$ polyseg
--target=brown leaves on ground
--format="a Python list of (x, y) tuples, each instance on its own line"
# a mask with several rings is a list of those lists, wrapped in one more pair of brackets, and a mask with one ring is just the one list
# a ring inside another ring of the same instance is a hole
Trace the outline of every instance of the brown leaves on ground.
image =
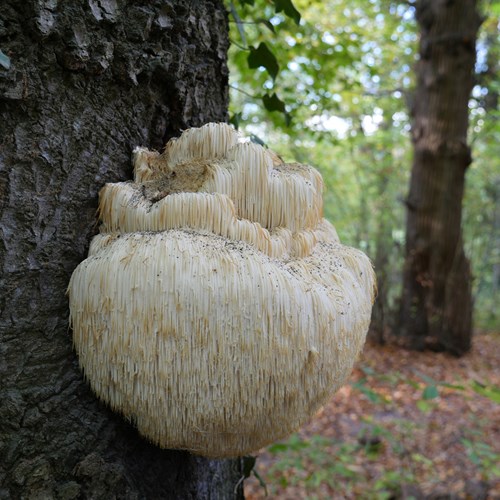
[[(288, 440), (271, 446), (259, 454), (255, 470), (267, 485), (268, 497), (282, 499), (375, 499), (404, 498), (491, 499), (500, 498), (500, 391), (500, 339), (498, 335), (477, 335), (471, 352), (460, 359), (441, 353), (404, 351), (394, 346), (367, 345), (350, 380), (316, 416)], [(254, 500), (264, 498), (266, 493), (255, 476), (245, 482), (245, 498)]]

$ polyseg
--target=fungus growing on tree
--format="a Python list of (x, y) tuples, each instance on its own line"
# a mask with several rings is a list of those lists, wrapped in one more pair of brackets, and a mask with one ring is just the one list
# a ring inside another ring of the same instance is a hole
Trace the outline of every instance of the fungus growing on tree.
[(322, 217), (322, 177), (311, 166), (284, 163), (278, 156), (258, 145), (240, 140), (238, 134), (226, 124), (211, 124), (185, 131), (179, 139), (169, 141), (162, 155), (139, 147), (134, 153), (135, 181), (107, 184), (100, 193), (101, 232), (91, 242), (88, 258), (76, 268), (69, 286), (71, 321), (80, 364), (96, 395), (135, 424), (142, 435), (161, 447), (184, 449), (204, 456), (223, 457), (245, 455), (298, 429), (345, 382), (364, 343), (374, 297), (375, 279), (371, 264), (363, 252), (341, 245), (333, 226)]

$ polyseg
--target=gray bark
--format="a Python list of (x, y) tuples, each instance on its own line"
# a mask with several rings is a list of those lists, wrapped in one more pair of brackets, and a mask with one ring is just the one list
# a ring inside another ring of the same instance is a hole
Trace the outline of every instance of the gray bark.
[(96, 231), (97, 194), (103, 184), (131, 178), (131, 152), (136, 145), (158, 148), (184, 128), (227, 119), (227, 18), (221, 0), (152, 0), (146, 3), (129, 0), (91, 0), (68, 2), (53, 0), (4, 0), (0, 9), (0, 49), (11, 61), (0, 67), (0, 455), (0, 498), (127, 498), (233, 498), (241, 495), (241, 488), (234, 489), (240, 478), (239, 460), (207, 460), (178, 451), (160, 450), (139, 436), (134, 428), (95, 399), (79, 370), (68, 327), (68, 305), (65, 291), (72, 271), (86, 255), (90, 239)]

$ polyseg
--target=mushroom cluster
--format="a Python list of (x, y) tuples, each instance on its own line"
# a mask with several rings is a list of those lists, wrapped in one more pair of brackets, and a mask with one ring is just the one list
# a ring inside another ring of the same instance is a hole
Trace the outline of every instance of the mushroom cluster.
[(88, 258), (77, 267), (68, 286), (74, 343), (82, 369), (96, 395), (135, 424), (141, 434), (162, 448), (183, 449), (213, 458), (244, 455), (296, 431), (345, 382), (364, 343), (375, 292), (375, 279), (370, 260), (361, 252), (341, 244), (333, 226), (322, 217), (322, 177), (312, 166), (285, 163), (268, 149), (244, 140), (227, 124), (210, 124), (185, 131), (178, 140), (170, 140), (162, 154), (137, 147), (134, 153), (134, 181), (108, 184), (100, 192), (101, 231), (92, 241)]

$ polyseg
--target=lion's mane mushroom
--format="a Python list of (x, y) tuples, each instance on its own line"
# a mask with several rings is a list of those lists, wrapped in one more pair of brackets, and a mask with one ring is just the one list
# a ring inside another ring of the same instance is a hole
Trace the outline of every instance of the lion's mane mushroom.
[(140, 433), (161, 447), (185, 449), (206, 456), (219, 457), (243, 455), (285, 436), (307, 421), (347, 378), (364, 342), (374, 297), (375, 279), (371, 264), (365, 254), (341, 244), (332, 225), (322, 217), (322, 180), (318, 171), (306, 165), (284, 163), (276, 155), (258, 145), (240, 140), (238, 134), (226, 124), (211, 124), (185, 131), (179, 139), (170, 141), (162, 154), (139, 148), (134, 153), (135, 181), (107, 184), (100, 193), (101, 233), (93, 239), (87, 259), (76, 268), (69, 286), (71, 320), (79, 361), (96, 395), (136, 424)]

